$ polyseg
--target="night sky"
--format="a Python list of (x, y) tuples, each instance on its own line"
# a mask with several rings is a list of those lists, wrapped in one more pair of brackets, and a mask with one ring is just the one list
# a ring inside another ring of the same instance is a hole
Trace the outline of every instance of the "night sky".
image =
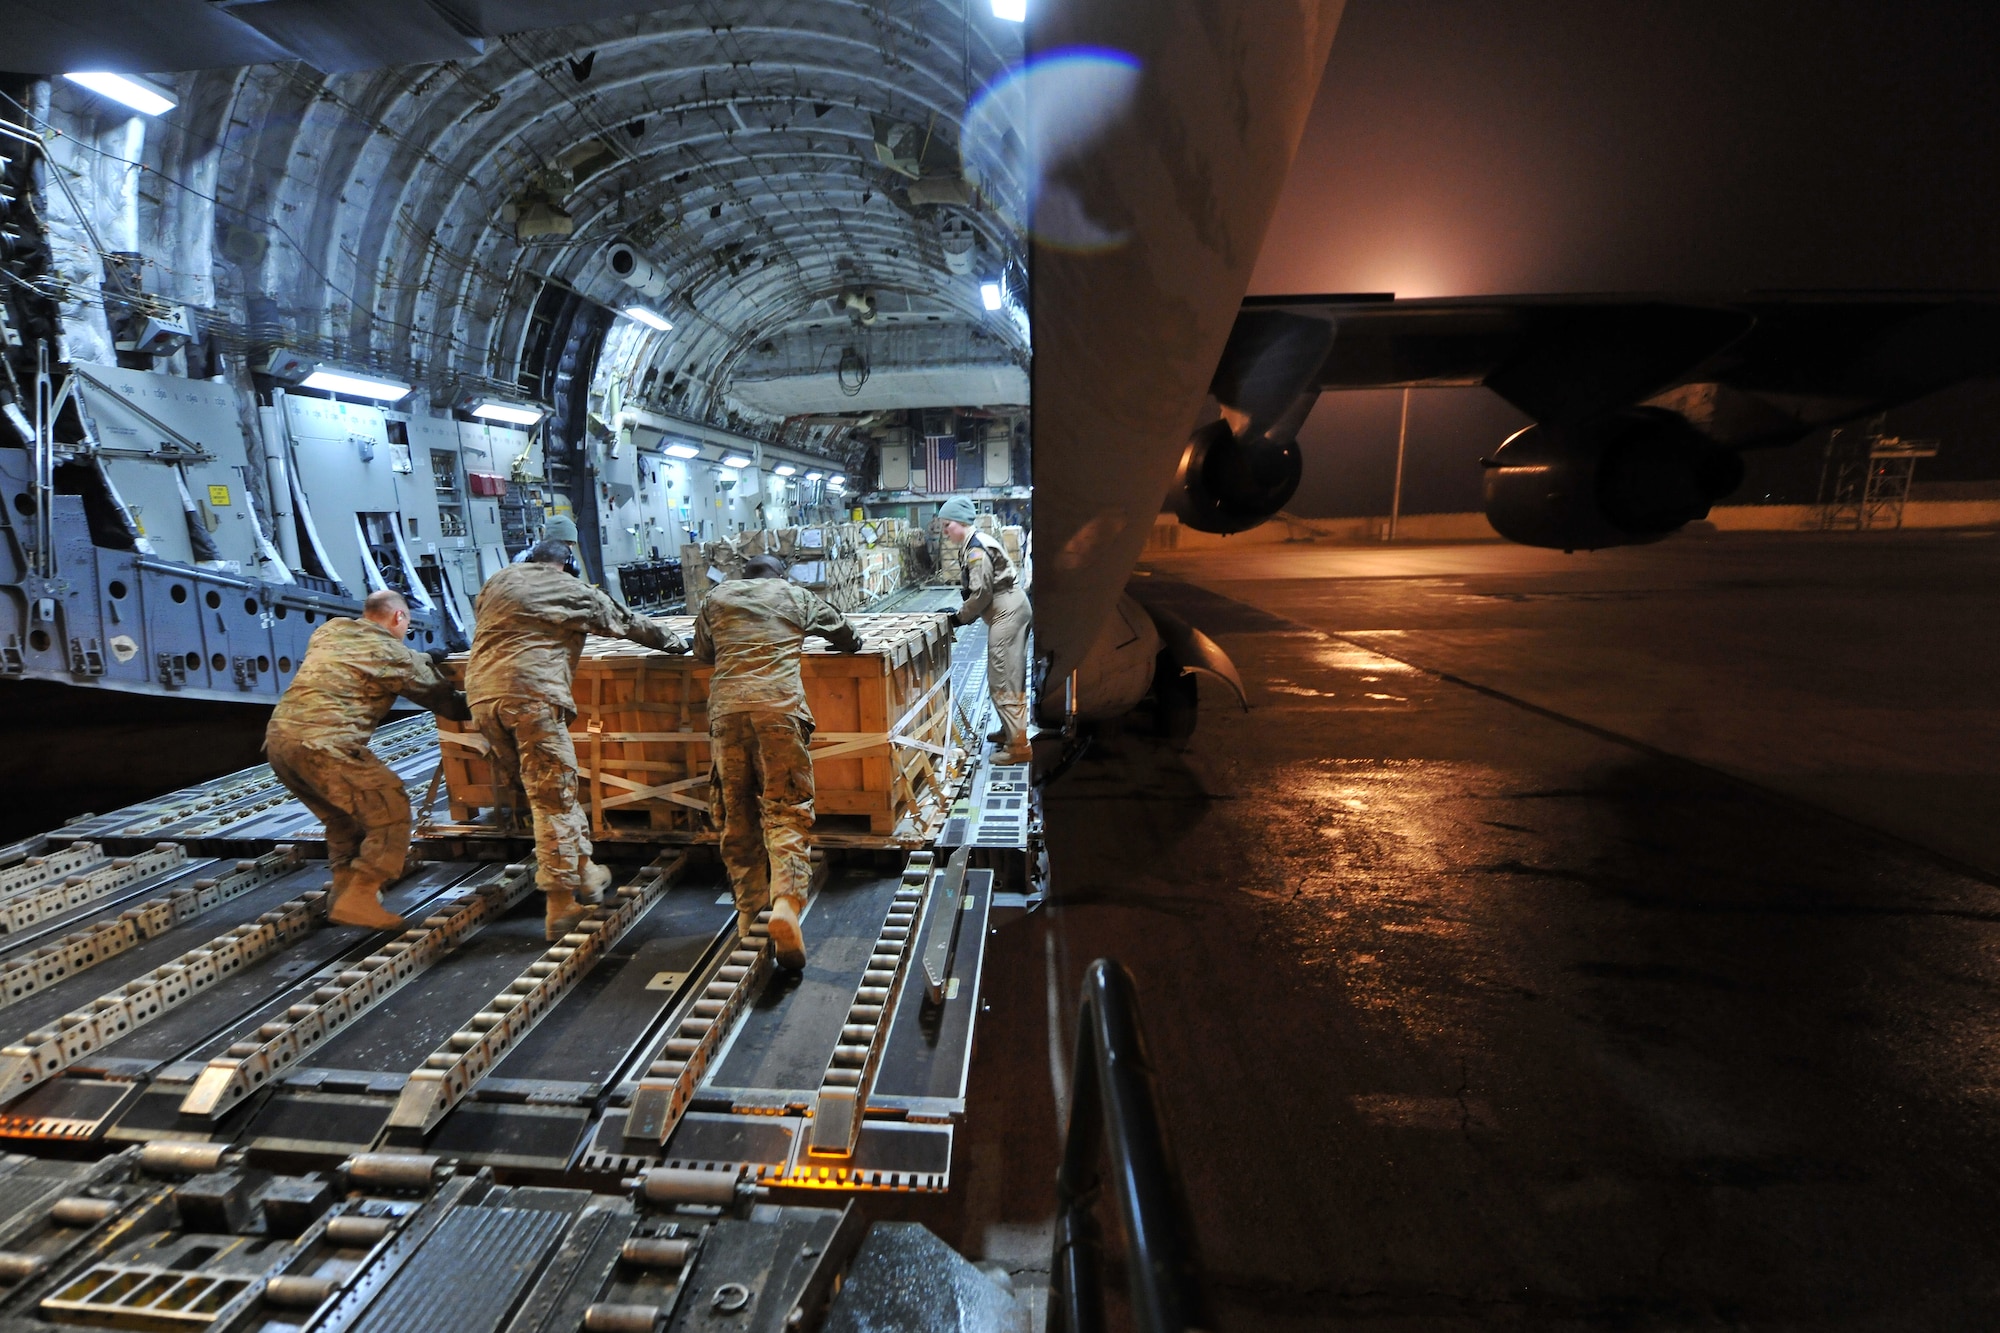
[[(1930, 289), (2000, 291), (2000, 6), (1768, 0), (1743, 5), (1646, 0), (1349, 0), (1317, 103), (1254, 277), (1252, 292), (1392, 291), (1405, 296), (1607, 291), (1730, 292), (1757, 289)], [(1385, 513), (1391, 484), (1399, 393), (1327, 394), (1302, 432), (1307, 476), (1291, 509), (1305, 515)], [(1406, 511), (1477, 509), (1480, 457), (1526, 421), (1483, 389), (1421, 391), (1413, 398)], [(1960, 388), (1890, 415), (1891, 431), (1942, 437), (1943, 453), (1919, 467), (1918, 481), (2000, 477), (2000, 386)], [(1751, 478), (1734, 499), (1812, 500), (1820, 440), (1752, 457)]]

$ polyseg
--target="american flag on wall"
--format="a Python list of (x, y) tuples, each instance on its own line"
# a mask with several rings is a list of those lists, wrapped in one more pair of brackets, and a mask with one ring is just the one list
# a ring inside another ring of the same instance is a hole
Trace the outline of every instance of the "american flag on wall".
[(953, 490), (956, 486), (956, 468), (957, 438), (952, 435), (924, 436), (924, 456), (925, 488), (928, 493), (939, 493)]

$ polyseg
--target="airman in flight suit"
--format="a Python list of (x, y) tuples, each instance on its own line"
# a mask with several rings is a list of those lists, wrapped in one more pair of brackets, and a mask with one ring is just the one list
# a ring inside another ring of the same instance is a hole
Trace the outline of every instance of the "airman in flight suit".
[(401, 594), (384, 590), (368, 595), (361, 619), (332, 619), (315, 631), (297, 673), (279, 701), (267, 726), (265, 750), (274, 774), (324, 823), (332, 887), (328, 916), (333, 923), (385, 930), (401, 928), (403, 919), (380, 905), (380, 891), (403, 875), (411, 833), (411, 808), (402, 780), (369, 747), (370, 738), (400, 695), (446, 717), (463, 720), (470, 716), (465, 697), (438, 674), (429, 658), (405, 645), (410, 609)]
[(775, 556), (753, 557), (741, 577), (710, 589), (694, 626), (693, 652), (697, 659), (715, 664), (707, 701), (712, 756), (711, 787), (719, 806), (720, 850), (730, 878), (741, 935), (747, 935), (760, 910), (771, 907), (768, 931), (778, 963), (793, 970), (804, 967), (805, 949), (799, 918), (810, 888), (808, 834), (814, 820), (814, 774), (808, 750), (813, 724), (799, 670), (806, 635), (825, 637), (841, 652), (859, 652), (862, 638), (836, 608), (784, 578), (784, 565)]
[(571, 689), (576, 665), (588, 634), (623, 638), (666, 653), (686, 653), (686, 643), (664, 626), (631, 611), (563, 569), (570, 547), (558, 539), (531, 548), (526, 561), (506, 567), (486, 582), (476, 601), (477, 621), (466, 672), (466, 690), (472, 717), (489, 746), (501, 779), (518, 781), (528, 797), (536, 840), (538, 885), (546, 896), (545, 931), (548, 940), (560, 939), (581, 915), (581, 907), (600, 901), (611, 872), (592, 863), (588, 816), (579, 802), (577, 761), (568, 726), (577, 711)]
[(1027, 650), (1033, 615), (1027, 596), (1019, 590), (1017, 570), (1001, 544), (975, 528), (976, 513), (971, 502), (962, 496), (947, 500), (938, 512), (947, 539), (962, 544), (961, 607), (951, 617), (954, 624), (964, 626), (982, 618), (988, 626), (988, 691), (1001, 724), (996, 762), (1006, 764), (1030, 763), (1026, 693)]

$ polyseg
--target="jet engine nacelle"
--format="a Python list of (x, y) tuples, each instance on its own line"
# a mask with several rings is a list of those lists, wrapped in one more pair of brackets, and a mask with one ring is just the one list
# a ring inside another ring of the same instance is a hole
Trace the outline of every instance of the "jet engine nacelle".
[(1227, 535), (1251, 529), (1275, 516), (1296, 492), (1302, 473), (1302, 454), (1295, 438), (1288, 433), (1276, 438), (1263, 434), (1240, 440), (1227, 419), (1212, 422), (1193, 433), (1184, 451), (1169, 499), (1181, 524), (1200, 531)]
[(1712, 442), (1676, 413), (1644, 407), (1625, 410), (1582, 427), (1530, 426), (1510, 437), (1485, 465), (1484, 508), (1491, 525), (1503, 536), (1518, 543), (1567, 551), (1654, 542), (1705, 516), (1713, 503), (1731, 493), (1742, 481), (1744, 470), (1739, 454)]

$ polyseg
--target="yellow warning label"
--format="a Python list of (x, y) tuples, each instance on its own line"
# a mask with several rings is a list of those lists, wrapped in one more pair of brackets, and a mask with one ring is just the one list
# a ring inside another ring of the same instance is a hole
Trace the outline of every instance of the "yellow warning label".
[(216, 507), (227, 507), (231, 504), (229, 488), (225, 485), (209, 485), (208, 490), (209, 503)]

